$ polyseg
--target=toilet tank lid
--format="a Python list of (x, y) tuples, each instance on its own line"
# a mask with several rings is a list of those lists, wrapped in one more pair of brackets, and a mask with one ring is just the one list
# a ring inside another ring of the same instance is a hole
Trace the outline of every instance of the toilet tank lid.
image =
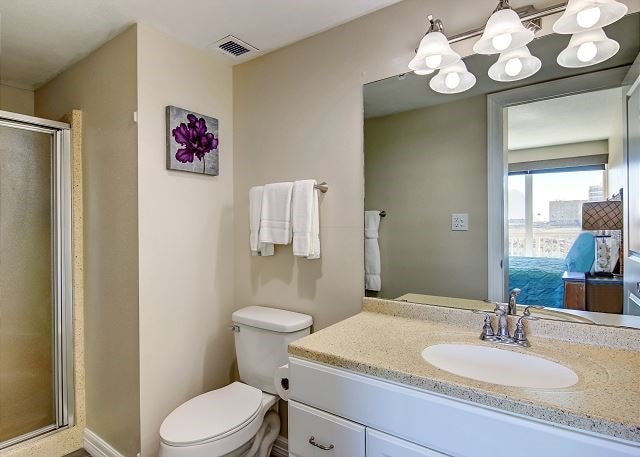
[(249, 306), (236, 311), (232, 315), (233, 322), (237, 324), (243, 324), (249, 326), (281, 333), (289, 333), (308, 328), (312, 325), (313, 321), (311, 316), (304, 314), (279, 309), (260, 306)]

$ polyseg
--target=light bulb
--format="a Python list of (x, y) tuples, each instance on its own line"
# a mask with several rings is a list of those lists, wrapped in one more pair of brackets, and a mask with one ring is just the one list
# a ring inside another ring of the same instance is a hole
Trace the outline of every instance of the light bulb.
[(451, 72), (446, 75), (445, 80), (445, 85), (448, 89), (452, 90), (458, 87), (461, 81), (460, 75), (456, 72)]
[(437, 68), (441, 65), (442, 61), (442, 56), (439, 54), (434, 54), (436, 55), (431, 55), (427, 56), (425, 60), (428, 67), (432, 69), (436, 69)]
[(495, 49), (499, 51), (503, 51), (509, 47), (512, 41), (512, 36), (510, 33), (496, 35), (492, 39), (492, 44)]
[(577, 13), (576, 20), (579, 26), (586, 29), (593, 27), (600, 19), (601, 15), (601, 9), (597, 6), (592, 6), (594, 7), (587, 8)]
[(520, 58), (515, 57), (508, 60), (505, 65), (505, 72), (509, 77), (514, 77), (520, 74), (523, 68), (523, 64)]
[(417, 75), (421, 76), (428, 75), (434, 73), (434, 70), (416, 70), (413, 72)]
[(588, 62), (594, 59), (597, 54), (598, 50), (596, 46), (593, 41), (589, 41), (581, 44), (578, 48), (576, 56), (580, 62)]

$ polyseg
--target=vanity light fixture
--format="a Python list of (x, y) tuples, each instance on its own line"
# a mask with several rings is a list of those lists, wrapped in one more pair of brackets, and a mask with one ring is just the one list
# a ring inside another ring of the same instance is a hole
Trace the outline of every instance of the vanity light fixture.
[(429, 15), (429, 29), (422, 39), (414, 57), (408, 67), (418, 75), (428, 75), (439, 69), (440, 73), (430, 80), (431, 89), (441, 93), (457, 93), (471, 88), (477, 80), (468, 71), (460, 56), (450, 48), (450, 44), (481, 35), (473, 47), (474, 53), (487, 55), (500, 54), (498, 61), (490, 67), (489, 75), (494, 81), (508, 82), (524, 79), (537, 73), (541, 67), (541, 60), (532, 55), (526, 45), (535, 38), (535, 32), (540, 29), (540, 20), (553, 14), (563, 13), (553, 26), (554, 32), (561, 34), (573, 34), (568, 46), (557, 57), (558, 64), (568, 68), (579, 68), (604, 62), (616, 54), (620, 47), (616, 41), (608, 38), (602, 28), (624, 17), (628, 10), (627, 5), (615, 0), (569, 0), (565, 3), (537, 10), (530, 5), (514, 11), (509, 4), (509, 0), (499, 0), (498, 5), (484, 27), (455, 35), (449, 41), (444, 34), (442, 21)]
[(463, 92), (473, 87), (476, 82), (476, 77), (468, 71), (464, 62), (461, 60), (453, 64), (445, 67), (440, 70), (439, 73), (430, 80), (429, 85), (434, 91), (445, 94), (451, 94)]
[(423, 75), (429, 74), (437, 70), (458, 62), (461, 58), (450, 46), (448, 40), (444, 34), (444, 28), (441, 20), (434, 19), (432, 15), (428, 15), (429, 28), (420, 43), (415, 56), (409, 64), (409, 68), (413, 70), (416, 74)]
[(520, 80), (531, 76), (539, 71), (542, 65), (541, 60), (532, 55), (527, 47), (523, 47), (500, 54), (499, 60), (489, 68), (488, 74), (491, 79), (501, 82), (507, 82)]
[(628, 10), (627, 6), (615, 0), (569, 0), (567, 4), (566, 9), (560, 18), (553, 24), (553, 31), (560, 34), (573, 34), (589, 30), (601, 28), (611, 24), (622, 18), (626, 14)]
[(618, 52), (620, 47), (619, 43), (612, 39), (608, 38), (603, 30), (600, 28), (574, 34), (571, 38), (568, 46), (558, 55), (557, 60), (558, 64), (564, 67), (571, 68), (585, 67), (603, 62), (612, 57)]
[(417, 54), (411, 61), (408, 66), (416, 75), (427, 75), (431, 74), (435, 72), (435, 70), (428, 68), (426, 64), (425, 58), (422, 57)]
[(520, 48), (525, 46), (533, 40), (535, 36), (534, 32), (524, 26), (518, 14), (510, 6), (508, 0), (500, 0), (498, 5), (487, 22), (481, 37), (473, 46), (474, 53), (490, 55), (501, 53)]

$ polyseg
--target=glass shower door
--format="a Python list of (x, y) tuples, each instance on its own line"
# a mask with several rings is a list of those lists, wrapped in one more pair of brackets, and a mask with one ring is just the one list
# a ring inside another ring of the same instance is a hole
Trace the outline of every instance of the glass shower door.
[(66, 422), (60, 396), (63, 391), (64, 370), (62, 340), (65, 335), (63, 322), (65, 318), (62, 294), (66, 280), (60, 281), (63, 270), (61, 259), (63, 246), (60, 192), (60, 141), (59, 130), (25, 124), (6, 122), (0, 119), (0, 449), (31, 436), (54, 430)]

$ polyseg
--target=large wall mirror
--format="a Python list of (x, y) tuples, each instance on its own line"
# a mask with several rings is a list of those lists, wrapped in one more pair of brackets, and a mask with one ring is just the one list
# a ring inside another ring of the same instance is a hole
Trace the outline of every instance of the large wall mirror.
[(365, 222), (365, 293), (369, 296), (447, 306), (492, 309), (492, 301), (508, 301), (513, 292), (518, 305), (542, 306), (536, 313), (549, 318), (607, 325), (640, 327), (640, 298), (635, 306), (633, 284), (640, 280), (632, 244), (640, 228), (634, 214), (638, 207), (637, 160), (632, 137), (640, 117), (627, 121), (631, 101), (627, 95), (637, 75), (634, 71), (640, 49), (640, 14), (631, 14), (605, 28), (606, 34), (621, 44), (618, 54), (600, 64), (572, 69), (560, 66), (555, 59), (568, 44), (570, 35), (549, 34), (534, 40), (528, 47), (542, 62), (542, 68), (534, 76), (515, 82), (496, 82), (487, 75), (497, 56), (471, 55), (463, 61), (478, 80), (472, 89), (456, 94), (440, 94), (429, 88), (430, 77), (406, 73), (364, 86)]

